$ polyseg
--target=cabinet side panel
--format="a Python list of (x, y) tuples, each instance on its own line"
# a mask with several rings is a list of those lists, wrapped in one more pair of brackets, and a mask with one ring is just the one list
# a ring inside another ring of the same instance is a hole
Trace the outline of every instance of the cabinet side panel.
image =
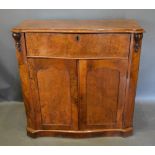
[(140, 39), (139, 44), (139, 48), (137, 52), (135, 50), (135, 43), (134, 34), (132, 34), (131, 41), (130, 49), (129, 64), (129, 68), (128, 72), (129, 72), (128, 76), (126, 94), (126, 103), (124, 109), (124, 128), (132, 127), (133, 125), (133, 117), (135, 101), (136, 91), (138, 75), (139, 67), (140, 58), (141, 46), (142, 42)]
[(25, 107), (27, 119), (27, 127), (32, 128), (34, 128), (34, 120), (33, 103), (31, 102), (30, 87), (29, 74), (27, 61), (26, 56), (26, 51), (25, 42), (24, 33), (21, 33), (20, 43), (21, 49), (21, 50), (20, 52), (18, 48), (16, 48), (16, 55), (18, 62), (19, 66), (19, 70), (21, 83), (22, 89), (22, 93)]

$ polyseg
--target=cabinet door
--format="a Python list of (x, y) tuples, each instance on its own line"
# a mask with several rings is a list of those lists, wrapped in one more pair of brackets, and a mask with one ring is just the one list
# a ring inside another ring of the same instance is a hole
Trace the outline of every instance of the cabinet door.
[(123, 107), (125, 100), (126, 80), (127, 70), (127, 66), (128, 62), (125, 58), (125, 60), (120, 60), (112, 59), (110, 60), (80, 60), (79, 63), (79, 83), (80, 105), (80, 129), (92, 129), (117, 128), (121, 128), (123, 124)]
[(68, 129), (77, 129), (78, 127), (77, 104), (77, 64), (76, 60), (49, 59), (29, 58), (28, 60), (30, 73), (31, 87), (32, 92), (31, 92), (33, 100), (34, 100), (34, 107), (35, 111), (34, 111), (36, 122), (37, 129), (63, 129), (61, 130)]

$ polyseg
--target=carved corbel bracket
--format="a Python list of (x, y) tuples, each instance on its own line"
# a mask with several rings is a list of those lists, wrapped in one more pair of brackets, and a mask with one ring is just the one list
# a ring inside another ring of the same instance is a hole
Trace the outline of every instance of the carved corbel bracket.
[(17, 48), (20, 53), (21, 51), (21, 42), (20, 44), (21, 37), (21, 33), (17, 33), (13, 32), (12, 35), (15, 41), (16, 47)]
[(140, 47), (140, 43), (143, 37), (143, 33), (135, 33), (134, 35), (135, 43), (134, 49), (135, 47), (135, 52), (139, 52), (138, 51)]

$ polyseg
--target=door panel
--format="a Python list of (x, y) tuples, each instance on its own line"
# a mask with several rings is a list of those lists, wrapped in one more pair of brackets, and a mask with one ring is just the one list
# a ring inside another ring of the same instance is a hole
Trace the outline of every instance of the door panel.
[[(96, 68), (98, 69), (93, 69), (88, 71), (87, 76), (86, 92), (87, 98), (87, 104), (89, 104), (89, 106), (87, 106), (87, 123), (90, 125), (98, 125), (107, 124), (110, 122), (115, 122), (116, 120), (117, 101), (118, 97), (119, 79), (119, 72), (116, 70), (109, 69), (105, 68)], [(94, 114), (96, 115), (94, 118)], [(98, 93), (93, 93), (96, 92)]]
[(79, 78), (80, 86), (79, 84), (80, 102), (80, 128), (83, 129), (98, 129), (122, 127), (122, 122), (123, 106), (125, 95), (126, 80), (127, 66), (127, 61), (125, 60), (80, 60), (79, 65)]
[(77, 129), (78, 122), (77, 117), (78, 119), (77, 112), (77, 102), (76, 104), (77, 98), (77, 68), (76, 64), (77, 64), (76, 60), (68, 60), (44, 59), (40, 59), (36, 58), (38, 59), (29, 59), (29, 63), (31, 67), (31, 81), (36, 80), (37, 84), (36, 88), (34, 88), (38, 90), (39, 102), (41, 114), (41, 125), (43, 129)]

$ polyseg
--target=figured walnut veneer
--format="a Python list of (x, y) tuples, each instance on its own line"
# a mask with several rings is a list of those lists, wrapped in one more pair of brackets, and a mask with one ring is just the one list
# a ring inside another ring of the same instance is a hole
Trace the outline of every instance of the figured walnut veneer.
[(133, 20), (43, 20), (30, 21), (24, 22), (12, 29), (13, 34), (16, 44), (16, 52), (18, 60), (24, 101), (27, 118), (27, 134), (32, 137), (45, 136), (67, 136), (79, 138), (80, 137), (103, 136), (128, 136), (132, 134), (133, 128), (133, 114), (139, 63), (143, 29)]

